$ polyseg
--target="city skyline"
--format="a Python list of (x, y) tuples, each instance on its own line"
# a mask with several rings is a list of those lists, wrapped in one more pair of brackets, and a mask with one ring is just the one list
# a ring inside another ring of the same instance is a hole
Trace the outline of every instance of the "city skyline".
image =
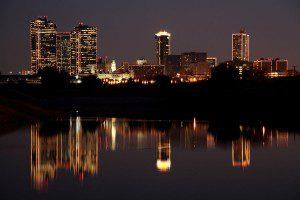
[(208, 199), (291, 200), (299, 196), (300, 140), (299, 102), (300, 76), (300, 0), (184, 0), (100, 0), (0, 0), (0, 37), (0, 152), (2, 179), (0, 186), (1, 200), (10, 199), (125, 199)]
[[(155, 12), (141, 10), (137, 9), (145, 7), (150, 3), (130, 1), (126, 3), (116, 1), (112, 3), (104, 2), (105, 8), (100, 9), (97, 2), (92, 9), (88, 3), (79, 3), (70, 11), (65, 11), (67, 2), (59, 2), (61, 6), (56, 9), (52, 9), (56, 1), (43, 1), (44, 8), (41, 3), (34, 4), (30, 0), (27, 5), (20, 1), (16, 1), (1, 3), (8, 7), (0, 13), (2, 21), (9, 31), (0, 33), (3, 39), (1, 47), (0, 71), (4, 73), (11, 71), (15, 73), (30, 65), (30, 58), (27, 53), (29, 48), (28, 39), (28, 22), (40, 15), (48, 15), (58, 26), (58, 32), (71, 31), (77, 23), (81, 22), (98, 27), (99, 31), (98, 42), (100, 46), (99, 56), (106, 56), (119, 62), (128, 61), (132, 62), (138, 58), (144, 57), (152, 63), (154, 63), (153, 49), (155, 48), (153, 42), (153, 34), (164, 28), (172, 34), (172, 53), (177, 54), (181, 52), (191, 51), (206, 52), (210, 55), (218, 57), (218, 61), (230, 60), (231, 54), (231, 33), (238, 32), (241, 27), (245, 27), (247, 31), (251, 36), (251, 61), (264, 57), (274, 58), (279, 57), (289, 59), (291, 66), (299, 66), (298, 56), (299, 46), (296, 36), (300, 31), (297, 25), (299, 5), (296, 1), (277, 1), (272, 4), (274, 14), (269, 17), (263, 14), (263, 7), (269, 5), (269, 1), (260, 2), (260, 7), (257, 7), (258, 2), (244, 3), (249, 9), (256, 9), (256, 15), (246, 13), (238, 19), (233, 19), (232, 16), (225, 17), (224, 10), (232, 11), (229, 3), (225, 4), (217, 1), (213, 3), (205, 2), (200, 3), (192, 1), (184, 4), (174, 1), (164, 14), (161, 8), (156, 8)], [(204, 9), (203, 14), (190, 13), (186, 15), (176, 16), (174, 10), (183, 9), (200, 9)], [(11, 17), (11, 11), (21, 7), (25, 9)], [(238, 9), (242, 8), (242, 3), (236, 3), (234, 8)], [(210, 10), (215, 10), (208, 18), (205, 14)], [(279, 16), (275, 13), (280, 10), (285, 14)], [(121, 6), (128, 8), (127, 14), (122, 10)], [(277, 24), (285, 24), (283, 29), (278, 28)], [(107, 14), (115, 10), (113, 17)], [(81, 5), (86, 5), (87, 9), (81, 9)], [(18, 55), (18, 59), (12, 58), (14, 54)], [(294, 33), (290, 35), (286, 30), (290, 30)], [(167, 0), (163, 5), (171, 3)], [(104, 12), (96, 12), (97, 8)], [(185, 21), (191, 18), (195, 20)], [(138, 17), (142, 13), (146, 13)]]

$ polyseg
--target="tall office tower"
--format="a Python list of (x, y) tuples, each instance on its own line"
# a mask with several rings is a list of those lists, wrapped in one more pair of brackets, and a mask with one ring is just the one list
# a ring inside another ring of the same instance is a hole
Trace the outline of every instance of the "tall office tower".
[(106, 73), (110, 70), (106, 69), (106, 64), (108, 61), (107, 62), (107, 57), (97, 57), (97, 71), (100, 73)]
[(56, 67), (56, 24), (48, 20), (49, 19), (45, 16), (39, 16), (38, 19), (31, 21), (30, 26), (31, 48), (31, 72), (32, 74), (36, 74), (39, 70), (45, 67)]
[(68, 32), (60, 32), (62, 33), (57, 33), (57, 51), (56, 49), (57, 57), (57, 66), (60, 71), (65, 71), (70, 73), (71, 69), (71, 34)]
[(97, 29), (96, 27), (92, 27), (85, 25), (82, 23), (80, 23), (79, 26), (75, 27), (74, 31), (71, 34), (71, 62), (72, 70), (71, 74), (78, 74), (82, 75), (95, 74), (96, 69), (97, 65)]
[(239, 61), (245, 61), (249, 62), (250, 60), (250, 38), (249, 34), (246, 33), (245, 30), (241, 29), (240, 33), (236, 33), (232, 34), (232, 60), (234, 61), (238, 60)]
[(171, 34), (165, 31), (160, 31), (162, 32), (158, 32), (155, 36), (156, 46), (156, 61), (158, 65), (163, 65), (163, 64), (165, 57), (166, 56), (171, 54), (171, 45), (170, 41), (171, 37)]
[(183, 68), (189, 68), (191, 64), (206, 62), (207, 60), (207, 53), (190, 52), (186, 53), (182, 53), (181, 56), (181, 64)]

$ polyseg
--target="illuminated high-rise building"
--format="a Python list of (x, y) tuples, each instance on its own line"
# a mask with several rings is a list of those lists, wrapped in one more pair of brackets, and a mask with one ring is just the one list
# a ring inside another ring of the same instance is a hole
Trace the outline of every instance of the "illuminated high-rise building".
[(39, 16), (38, 19), (31, 21), (30, 26), (31, 49), (31, 72), (32, 74), (36, 74), (39, 70), (44, 68), (45, 67), (56, 67), (56, 24), (48, 20), (47, 16)]
[(71, 42), (70, 44), (71, 38), (71, 34), (68, 32), (60, 32), (62, 33), (57, 33), (57, 67), (60, 71), (64, 71), (69, 72), (71, 71)]
[(79, 26), (75, 27), (74, 31), (71, 34), (71, 62), (72, 70), (71, 74), (79, 74), (83, 75), (94, 74), (96, 70), (97, 64), (97, 29), (96, 27), (92, 27), (85, 25), (82, 23), (80, 23)]
[(242, 29), (240, 32), (241, 33), (236, 33), (232, 34), (232, 60), (234, 61), (238, 60), (239, 61), (245, 61), (249, 62), (250, 60), (250, 35), (245, 32), (246, 31)]
[(156, 64), (161, 65), (163, 65), (164, 61), (164, 60), (166, 56), (171, 54), (171, 45), (170, 41), (171, 37), (171, 34), (165, 31), (160, 31), (162, 32), (158, 32), (155, 36), (156, 46)]

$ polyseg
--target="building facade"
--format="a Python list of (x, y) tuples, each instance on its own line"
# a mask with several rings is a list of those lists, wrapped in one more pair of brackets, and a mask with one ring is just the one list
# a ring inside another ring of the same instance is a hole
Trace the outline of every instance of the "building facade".
[(174, 77), (178, 74), (176, 73), (180, 73), (181, 63), (181, 55), (169, 55), (165, 57), (164, 66), (164, 74), (171, 77)]
[(276, 58), (278, 59), (263, 59), (262, 57), (262, 59), (254, 61), (254, 65), (253, 63), (254, 69), (261, 70), (265, 73), (284, 73), (289, 70), (288, 62), (289, 64), (288, 60), (282, 59)]
[(60, 71), (65, 71), (70, 73), (71, 69), (71, 36), (70, 32), (59, 32), (61, 33), (57, 33), (57, 51), (56, 49), (57, 57), (57, 67), (59, 70)]
[(161, 31), (155, 35), (156, 57), (156, 64), (158, 65), (162, 65), (166, 56), (171, 54), (171, 34), (165, 31)]
[(92, 27), (85, 25), (82, 23), (80, 23), (79, 26), (75, 27), (74, 31), (71, 34), (71, 64), (72, 70), (71, 74), (73, 75), (75, 74), (84, 75), (95, 74), (97, 66), (97, 29), (96, 27)]
[(207, 60), (207, 53), (193, 52), (189, 52), (187, 53), (182, 53), (181, 56), (181, 64), (182, 68), (189, 68), (191, 64), (199, 63), (202, 62), (206, 62)]
[(146, 59), (142, 58), (138, 59), (136, 61), (137, 66), (138, 65), (146, 65), (148, 62)]
[(138, 65), (134, 64), (136, 65), (131, 65), (123, 66), (118, 69), (118, 71), (123, 73), (126, 72), (133, 72), (134, 74), (134, 79), (143, 80), (153, 80), (158, 76), (164, 75), (164, 66), (162, 65), (152, 65), (148, 64), (144, 65)]
[(288, 60), (284, 60), (276, 59), (275, 62), (276, 72), (283, 73), (287, 71), (288, 71), (289, 67), (289, 63)]
[(271, 73), (276, 70), (275, 69), (273, 66), (273, 60), (271, 59), (259, 59), (261, 60), (257, 60), (253, 62), (253, 66), (255, 70), (260, 70), (266, 73)]
[(218, 61), (216, 57), (208, 57), (207, 60), (207, 62), (211, 68), (213, 68), (217, 66), (218, 65)]
[(259, 70), (263, 72), (265, 77), (274, 78), (279, 77), (288, 76), (289, 64), (288, 60), (276, 58), (277, 59), (266, 59), (262, 58), (262, 59), (254, 61), (253, 65), (254, 69), (255, 70)]
[(41, 69), (42, 69), (46, 67), (57, 67), (56, 58), (56, 24), (48, 20), (47, 16), (39, 16), (38, 19), (31, 21), (30, 26), (30, 36), (31, 44), (30, 42), (31, 54), (31, 74), (36, 74)]
[(245, 32), (246, 31), (242, 29), (240, 32), (241, 33), (236, 33), (232, 34), (232, 60), (234, 61), (236, 60), (249, 62), (250, 60), (250, 35)]

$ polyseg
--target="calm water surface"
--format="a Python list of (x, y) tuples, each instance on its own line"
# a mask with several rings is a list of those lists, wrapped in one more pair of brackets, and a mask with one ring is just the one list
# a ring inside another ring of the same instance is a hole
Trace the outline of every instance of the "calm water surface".
[(239, 124), (211, 123), (194, 120), (188, 121), (150, 121), (107, 118), (83, 118), (77, 117), (57, 122), (43, 122), (31, 125), (15, 132), (0, 136), (0, 168), (1, 176), (0, 199), (300, 199), (300, 134), (267, 127), (251, 127)]

